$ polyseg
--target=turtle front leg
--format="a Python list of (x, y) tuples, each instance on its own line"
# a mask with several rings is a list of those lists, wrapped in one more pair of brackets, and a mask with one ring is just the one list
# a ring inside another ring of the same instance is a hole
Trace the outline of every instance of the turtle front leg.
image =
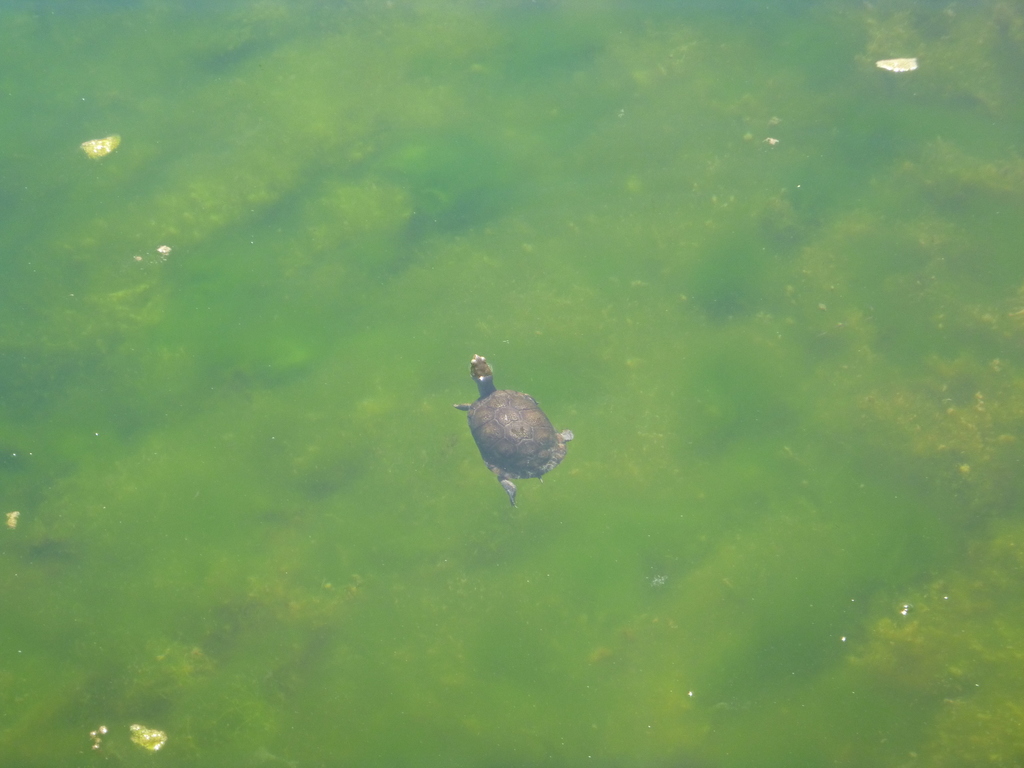
[(512, 506), (516, 508), (516, 486), (508, 478), (499, 478), (499, 482), (505, 490), (510, 500)]

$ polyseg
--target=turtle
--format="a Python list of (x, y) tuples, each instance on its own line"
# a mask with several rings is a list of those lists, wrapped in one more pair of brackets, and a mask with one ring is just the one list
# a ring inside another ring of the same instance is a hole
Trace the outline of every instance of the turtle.
[(556, 467), (566, 455), (566, 443), (574, 438), (573, 431), (567, 430), (557, 432), (534, 398), (527, 394), (512, 390), (497, 390), (493, 382), (493, 372), (485, 357), (475, 354), (471, 361), (470, 372), (479, 390), (479, 398), (471, 404), (455, 404), (455, 408), (468, 412), (468, 424), (484, 462), (496, 476), (507, 494), (512, 506), (516, 507), (516, 488), (512, 479), (539, 478)]

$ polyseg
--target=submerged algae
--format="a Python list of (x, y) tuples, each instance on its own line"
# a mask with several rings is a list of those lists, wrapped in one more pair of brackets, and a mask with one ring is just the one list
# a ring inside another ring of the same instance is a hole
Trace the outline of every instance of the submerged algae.
[[(856, 69), (850, 31), (795, 24), (783, 44), (758, 30), (678, 18), (575, 29), (572, 8), (539, 10), (551, 36), (568, 35), (565, 54), (519, 65), (516, 50), (536, 50), (515, 26), (453, 21), (431, 9), (367, 3), (325, 37), (233, 25), (222, 43), (211, 33), (188, 92), (143, 103), (154, 129), (78, 180), (78, 196), (104, 192), (34, 244), (68, 257), (36, 284), (38, 299), (73, 277), (89, 294), (76, 310), (39, 302), (29, 343), (6, 324), (5, 350), (29, 360), (22, 385), (46, 384), (37, 419), (19, 433), (63, 448), (75, 461), (51, 471), (17, 531), (5, 604), (48, 640), (32, 647), (86, 675), (67, 687), (38, 686), (45, 701), (14, 730), (26, 740), (51, 728), (53, 701), (153, 708), (193, 764), (233, 761), (266, 738), (275, 753), (370, 763), (459, 750), (468, 760), (635, 759), (789, 765), (795, 748), (813, 765), (857, 753), (864, 712), (813, 687), (841, 667), (844, 638), (870, 596), (955, 563), (950, 544), (1019, 497), (1020, 295), (1010, 243), (991, 211), (1020, 201), (1019, 169), (996, 142), (980, 153), (974, 126), (994, 122), (990, 96), (946, 123), (945, 86), (927, 87), (924, 107)], [(462, 434), (443, 409), (458, 396), (458, 349), (500, 346), (527, 371), (572, 370), (544, 387), (573, 426), (594, 436), (530, 517), (491, 514)], [(948, 694), (896, 624), (887, 629), (906, 668), (879, 684), (932, 696)], [(70, 388), (46, 360), (97, 348), (116, 361)], [(172, 242), (170, 261), (130, 273), (138, 243)], [(920, 43), (932, 63), (945, 42), (927, 29), (887, 38)], [(829, 60), (765, 56), (811, 38)], [(776, 702), (802, 683), (815, 695), (788, 710)], [(921, 606), (909, 619), (927, 621), (929, 596), (901, 597)], [(808, 87), (807, 72), (834, 79), (820, 91)], [(503, 196), (487, 185), (519, 185), (529, 193)], [(744, 139), (771, 129), (778, 147)], [(465, 156), (454, 138), (481, 135)], [(135, 423), (108, 440), (107, 425)], [(773, 736), (788, 717), (792, 740)]]
[(936, 581), (904, 597), (913, 602), (914, 612), (880, 619), (872, 629), (868, 647), (850, 659), (854, 672), (861, 680), (875, 686), (893, 687), (924, 697), (935, 712), (920, 739), (916, 764), (930, 768), (961, 766), (1015, 766), (1024, 748), (1024, 735), (1020, 728), (1020, 691), (1024, 684), (1024, 651), (1018, 642), (1024, 631), (1024, 526), (1019, 520), (994, 523), (972, 545), (964, 563)]

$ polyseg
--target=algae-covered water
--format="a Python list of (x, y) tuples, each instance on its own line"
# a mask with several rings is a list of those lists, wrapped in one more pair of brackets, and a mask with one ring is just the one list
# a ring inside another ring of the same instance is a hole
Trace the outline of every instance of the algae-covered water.
[[(187, 2), (2, 2), (0, 7), (0, 511), (0, 763), (6, 768), (72, 766), (688, 766), (1019, 766), (1024, 758), (1024, 433), (1024, 7), (1011, 1), (758, 2), (382, 0)], [(565, 461), (541, 482), (521, 480), (516, 510), (481, 460), (457, 404), (477, 396), (467, 365), (475, 352), (489, 357), (499, 385), (535, 395), (557, 428), (575, 431)], [(132, 742), (131, 724), (164, 732), (159, 752)], [(118, 134), (114, 152), (91, 159), (79, 145)], [(916, 71), (884, 71), (876, 60), (917, 56)]]

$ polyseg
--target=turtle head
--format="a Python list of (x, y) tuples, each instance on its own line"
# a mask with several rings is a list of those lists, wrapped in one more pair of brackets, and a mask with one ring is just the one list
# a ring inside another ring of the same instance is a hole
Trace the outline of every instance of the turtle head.
[(485, 397), (496, 391), (493, 381), (493, 372), (491, 368), (484, 357), (479, 355), (474, 355), (471, 361), (471, 374), (478, 387), (479, 394), (480, 398)]

